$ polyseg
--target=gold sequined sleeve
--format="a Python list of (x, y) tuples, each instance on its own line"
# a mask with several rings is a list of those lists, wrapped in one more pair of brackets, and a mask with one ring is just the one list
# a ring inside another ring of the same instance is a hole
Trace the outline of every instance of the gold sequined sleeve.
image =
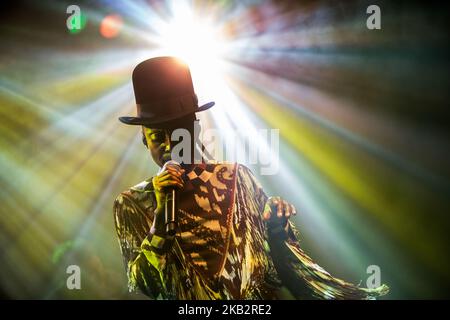
[(167, 291), (164, 283), (167, 261), (167, 252), (171, 245), (174, 239), (165, 239), (152, 235), (150, 232), (151, 221), (145, 212), (132, 198), (125, 194), (120, 194), (116, 199), (114, 203), (114, 212), (115, 224), (120, 247), (124, 262), (128, 278), (128, 286), (130, 291), (136, 291), (138, 288), (143, 293), (153, 299), (163, 299), (167, 298)]
[[(282, 282), (296, 299), (374, 299), (389, 292), (389, 287), (384, 284), (376, 288), (364, 288), (337, 278), (333, 276), (313, 261), (302, 249), (300, 245), (300, 233), (292, 221), (288, 221), (287, 228), (280, 227), (279, 223), (275, 223), (266, 222), (267, 234), (267, 239), (269, 246), (270, 254), (273, 260), (275, 267)], [(258, 202), (261, 215), (264, 207), (264, 203), (268, 198), (257, 180), (248, 168), (241, 166), (244, 170), (246, 178), (242, 181), (251, 181), (254, 192), (253, 199)]]

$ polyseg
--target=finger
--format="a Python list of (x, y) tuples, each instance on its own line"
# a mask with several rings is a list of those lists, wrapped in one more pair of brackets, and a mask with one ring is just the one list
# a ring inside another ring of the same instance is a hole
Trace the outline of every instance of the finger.
[(167, 166), (166, 171), (170, 172), (177, 173), (181, 171), (181, 169), (179, 169), (172, 167), (168, 167)]
[(180, 179), (182, 179), (182, 175), (181, 172), (170, 171), (170, 173), (169, 171), (170, 176), (176, 177)]
[(284, 214), (286, 218), (289, 218), (290, 217), (292, 213), (291, 209), (291, 205), (286, 201), (283, 201), (284, 209)]
[(161, 177), (156, 176), (153, 180), (153, 185), (155, 188), (159, 188), (160, 183), (165, 180), (167, 180), (167, 178), (171, 176), (168, 175), (165, 175)]
[(279, 197), (270, 197), (268, 200), (268, 202), (272, 205), (278, 205), (278, 203), (280, 199)]
[(277, 200), (277, 215), (280, 219), (283, 215), (283, 209), (284, 211), (283, 201)]
[(281, 198), (279, 197), (270, 197), (268, 200), (268, 202), (272, 208), (273, 207), (276, 211), (276, 213), (278, 217), (281, 217), (282, 213)]
[(168, 169), (166, 170), (167, 174), (175, 176), (177, 176), (181, 177), (183, 172), (180, 170)]
[(185, 186), (181, 183), (175, 180), (169, 180), (162, 182), (160, 185), (160, 187), (181, 187)]
[(180, 165), (170, 164), (165, 167), (168, 169), (177, 170), (177, 171), (182, 169)]
[(272, 212), (271, 210), (271, 206), (269, 201), (267, 202), (266, 202), (263, 213), (263, 219), (265, 220), (269, 220)]
[(177, 175), (181, 177), (184, 172), (184, 170), (182, 169), (176, 170), (178, 169), (169, 168), (167, 171), (173, 174)]
[(168, 175), (163, 178), (159, 180), (159, 183), (170, 180), (174, 180), (180, 183), (182, 183), (183, 182), (181, 178), (177, 176), (172, 175)]
[(298, 214), (297, 213), (296, 209), (294, 205), (290, 204), (292, 213), (294, 215)]
[(181, 166), (177, 165), (169, 165), (165, 167), (167, 168), (166, 169), (174, 170), (178, 171), (180, 170), (184, 170)]
[(183, 184), (183, 182), (177, 179), (173, 178), (168, 178), (170, 179), (167, 179), (159, 183), (159, 186), (166, 186), (168, 184)]
[(170, 175), (170, 172), (166, 171), (163, 171), (163, 172), (156, 176), (156, 179), (157, 181), (160, 180), (165, 177)]
[(171, 173), (172, 176), (177, 179), (181, 181), (183, 181), (183, 179), (182, 174), (177, 172), (178, 173)]
[(182, 177), (177, 174), (178, 173), (167, 171), (166, 173), (161, 175), (160, 177), (159, 175), (159, 180), (162, 180), (167, 178), (168, 177), (176, 177), (180, 178)]

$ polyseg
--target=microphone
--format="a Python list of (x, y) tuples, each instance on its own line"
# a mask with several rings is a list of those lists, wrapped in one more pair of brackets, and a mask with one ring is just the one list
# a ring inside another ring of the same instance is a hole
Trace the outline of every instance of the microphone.
[[(168, 188), (168, 192), (166, 193), (165, 206), (165, 219), (166, 233), (170, 236), (174, 236), (176, 233), (177, 222), (176, 221), (176, 213), (178, 209), (177, 206), (177, 193), (175, 188), (171, 187), (172, 188)], [(177, 162), (172, 160), (165, 162), (164, 166), (170, 164), (180, 166)]]

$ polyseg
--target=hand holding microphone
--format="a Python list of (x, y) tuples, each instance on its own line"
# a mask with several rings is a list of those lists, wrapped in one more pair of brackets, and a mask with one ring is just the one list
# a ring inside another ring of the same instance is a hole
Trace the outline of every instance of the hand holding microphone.
[(176, 225), (175, 216), (177, 208), (176, 207), (176, 190), (184, 187), (184, 182), (182, 178), (184, 171), (178, 163), (174, 161), (167, 161), (162, 168), (159, 174), (153, 178), (153, 183), (157, 205), (155, 212), (155, 218), (153, 222), (154, 233), (160, 236), (164, 236), (165, 234), (174, 235)]

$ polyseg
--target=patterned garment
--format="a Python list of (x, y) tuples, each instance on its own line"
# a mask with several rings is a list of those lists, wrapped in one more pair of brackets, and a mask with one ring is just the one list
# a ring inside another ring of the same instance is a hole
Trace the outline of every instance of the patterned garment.
[(317, 265), (300, 249), (297, 232), (291, 223), (287, 233), (276, 224), (263, 222), (262, 213), (268, 198), (248, 168), (238, 164), (216, 163), (187, 165), (184, 177), (185, 186), (178, 194), (178, 232), (174, 238), (162, 239), (150, 233), (156, 202), (151, 178), (118, 195), (114, 205), (115, 222), (121, 250), (128, 275), (130, 291), (140, 290), (152, 299), (279, 299), (282, 285), (286, 287), (296, 299), (371, 299), (388, 292), (386, 285), (376, 289), (361, 288), (333, 277)]

